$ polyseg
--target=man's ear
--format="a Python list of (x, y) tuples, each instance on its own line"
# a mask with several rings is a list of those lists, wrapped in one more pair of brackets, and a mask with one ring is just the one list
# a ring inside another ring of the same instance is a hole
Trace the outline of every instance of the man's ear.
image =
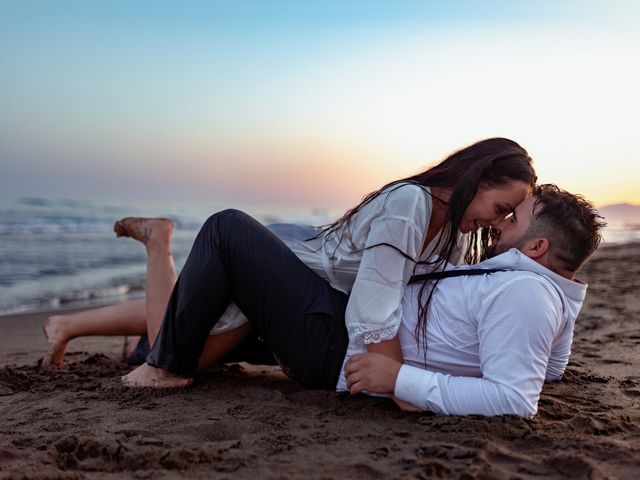
[(524, 254), (533, 259), (539, 259), (545, 255), (549, 250), (550, 245), (548, 239), (543, 237), (538, 237), (529, 239), (521, 250)]

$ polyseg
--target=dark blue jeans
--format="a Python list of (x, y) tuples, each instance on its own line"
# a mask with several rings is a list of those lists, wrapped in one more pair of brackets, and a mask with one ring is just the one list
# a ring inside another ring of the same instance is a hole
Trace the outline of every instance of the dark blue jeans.
[(201, 229), (171, 295), (160, 332), (152, 349), (147, 358), (147, 363), (185, 377), (192, 377), (210, 331), (231, 301), (236, 303), (249, 320), (254, 330), (295, 379), (308, 386), (331, 389), (335, 388), (348, 344), (348, 338), (344, 318), (348, 296), (332, 287), (303, 263), (287, 246), (265, 227), (251, 217), (237, 210), (226, 210), (210, 216)]

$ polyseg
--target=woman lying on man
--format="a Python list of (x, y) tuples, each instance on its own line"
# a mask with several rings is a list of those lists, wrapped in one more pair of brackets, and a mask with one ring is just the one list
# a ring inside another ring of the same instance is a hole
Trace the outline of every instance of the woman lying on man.
[[(362, 343), (349, 339), (345, 325), (347, 296), (327, 285), (264, 227), (243, 212), (228, 210), (211, 216), (202, 227), (171, 296), (158, 336), (144, 364), (122, 378), (125, 385), (135, 387), (174, 388), (190, 384), (210, 331), (232, 296), (270, 352), (277, 356), (286, 372), (301, 383), (312, 387), (392, 395), (401, 408), (427, 410), (445, 414), (520, 415), (529, 417), (535, 415), (544, 380), (560, 380), (569, 359), (575, 322), (585, 297), (587, 285), (575, 279), (576, 273), (598, 246), (603, 223), (592, 204), (553, 185), (541, 185), (517, 207), (511, 216), (499, 223), (485, 260), (476, 267), (446, 265), (444, 271), (418, 273), (404, 291), (399, 334), (403, 363), (385, 354), (368, 352)], [(425, 312), (429, 316), (426, 331), (418, 331)]]

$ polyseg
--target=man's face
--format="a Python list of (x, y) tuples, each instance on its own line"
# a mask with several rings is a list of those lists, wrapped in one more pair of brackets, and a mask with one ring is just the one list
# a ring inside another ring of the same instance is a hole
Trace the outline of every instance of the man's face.
[(533, 210), (536, 197), (530, 195), (516, 207), (513, 214), (496, 225), (500, 233), (495, 243), (490, 246), (487, 251), (488, 258), (501, 254), (512, 248), (516, 248), (521, 249), (526, 239), (526, 234), (533, 220)]

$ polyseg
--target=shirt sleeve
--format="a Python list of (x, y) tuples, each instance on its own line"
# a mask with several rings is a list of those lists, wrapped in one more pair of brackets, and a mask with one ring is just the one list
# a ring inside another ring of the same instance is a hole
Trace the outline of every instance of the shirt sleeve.
[[(431, 213), (431, 200), (424, 197), (429, 194), (417, 185), (404, 185), (376, 198), (377, 206), (371, 217), (360, 264), (351, 292), (345, 315), (345, 320), (350, 340), (370, 344), (392, 339), (396, 336), (402, 316), (401, 302), (404, 291), (415, 266), (415, 260), (419, 258)], [(409, 258), (404, 257), (401, 252), (405, 253)]]
[(549, 361), (545, 378), (546, 381), (557, 381), (562, 378), (570, 357), (573, 334), (573, 328), (566, 324), (565, 330), (557, 341), (553, 345)]
[(539, 397), (544, 381), (552, 344), (563, 322), (561, 299), (555, 289), (542, 278), (523, 277), (514, 280), (484, 301), (479, 312), (473, 315), (478, 317), (478, 332), (481, 378), (452, 376), (405, 365), (401, 367), (395, 386), (395, 396), (420, 408), (442, 414), (468, 415), (477, 414), (489, 416), (509, 414), (531, 417), (536, 414)]

